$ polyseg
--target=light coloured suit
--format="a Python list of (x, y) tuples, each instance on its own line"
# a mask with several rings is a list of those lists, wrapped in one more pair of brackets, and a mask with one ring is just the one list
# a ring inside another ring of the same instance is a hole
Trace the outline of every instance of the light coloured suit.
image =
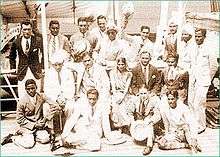
[[(91, 77), (94, 84), (93, 83), (94, 87), (92, 88), (96, 88), (100, 94), (99, 93), (101, 100), (102, 98), (106, 99), (106, 96), (109, 96), (110, 88), (110, 83), (109, 78), (104, 68), (101, 66), (95, 63), (94, 63), (91, 69)], [(83, 90), (85, 89), (83, 88), (84, 84), (84, 77), (86, 74), (85, 66), (81, 63), (77, 66), (77, 68), (76, 69), (78, 73), (77, 78), (77, 93), (80, 97), (84, 97), (85, 96), (88, 89)]]
[(192, 145), (193, 139), (197, 139), (197, 133), (196, 122), (193, 113), (189, 110), (188, 106), (184, 104), (181, 100), (177, 100), (177, 107), (173, 109), (169, 107), (168, 101), (167, 103), (161, 104), (165, 106), (160, 112), (162, 117), (165, 128), (165, 135), (160, 139), (159, 144), (159, 148), (168, 149), (174, 149), (183, 148), (186, 146), (185, 143), (186, 141), (190, 145)]
[[(60, 72), (61, 80), (61, 84), (59, 84), (58, 73), (55, 69), (54, 67), (50, 67), (46, 76), (45, 75), (44, 90), (45, 94), (51, 101), (56, 102), (59, 96), (61, 96), (66, 99), (66, 104), (64, 110), (66, 116), (69, 117), (73, 110), (74, 102), (75, 90), (76, 90), (74, 74), (72, 71), (64, 66), (63, 66)], [(49, 110), (49, 106), (46, 106), (45, 104), (45, 110)]]
[[(43, 142), (41, 143), (45, 143), (49, 141), (49, 135), (46, 130), (40, 130), (35, 127), (35, 124), (38, 122), (43, 121), (43, 104), (47, 101), (45, 97), (44, 96), (37, 93), (35, 97), (34, 96), (35, 101), (31, 101), (30, 96), (26, 93), (20, 100), (17, 106), (17, 108), (16, 115), (17, 113), (16, 120), (20, 127), (16, 130), (17, 134), (21, 134), (19, 136), (15, 136), (13, 140), (16, 145), (21, 146), (28, 149), (33, 147), (36, 141), (37, 140)], [(38, 136), (34, 137), (34, 135), (35, 134)]]
[(191, 68), (189, 72), (189, 96), (188, 101), (191, 108), (194, 112), (195, 113), (198, 124), (201, 130), (205, 128), (206, 126), (206, 120), (205, 109), (206, 97), (208, 90), (208, 89), (215, 74), (217, 70), (218, 66), (216, 53), (215, 52), (216, 50), (211, 49), (211, 47), (205, 39), (203, 44), (194, 48), (196, 49), (191, 54)]
[[(74, 113), (67, 121), (64, 127), (64, 128), (63, 132), (61, 136), (69, 143), (79, 145), (86, 149), (91, 150), (100, 150), (101, 146), (101, 137), (103, 136), (103, 132), (105, 137), (109, 137), (108, 136), (111, 131), (110, 127), (109, 118), (110, 107), (99, 100), (97, 102), (93, 108), (89, 103), (87, 98), (83, 99), (80, 99), (80, 100), (75, 108)], [(74, 128), (75, 133), (74, 133), (70, 131)]]
[(55, 48), (55, 52), (51, 52), (53, 51), (53, 45), (52, 47), (53, 42), (52, 44), (53, 41), (52, 41), (54, 37), (52, 34), (48, 34), (47, 38), (48, 42), (48, 52), (49, 56), (48, 57), (50, 58), (48, 58), (50, 62), (51, 57), (53, 54), (54, 53), (59, 50), (62, 49), (69, 53), (71, 53), (71, 49), (70, 44), (67, 37), (59, 33), (56, 37), (55, 37), (57, 41), (55, 42), (57, 42)]

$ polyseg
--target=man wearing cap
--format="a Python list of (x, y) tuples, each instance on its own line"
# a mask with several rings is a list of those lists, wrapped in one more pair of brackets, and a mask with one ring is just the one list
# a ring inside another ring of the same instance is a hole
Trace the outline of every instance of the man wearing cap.
[(163, 121), (165, 129), (165, 135), (161, 137), (158, 142), (160, 150), (161, 149), (166, 150), (170, 150), (184, 148), (190, 148), (193, 154), (194, 153), (200, 151), (201, 151), (201, 149), (198, 144), (197, 141), (197, 132), (195, 119), (193, 113), (189, 110), (188, 106), (184, 104), (181, 100), (178, 99), (178, 92), (175, 90), (171, 90), (166, 93), (168, 100), (165, 104), (167, 106), (161, 111), (161, 114)]
[(177, 53), (179, 54), (179, 58), (178, 65), (182, 68), (183, 68), (187, 71), (189, 70), (190, 66), (190, 54), (195, 47), (195, 43), (196, 44), (194, 40), (194, 30), (193, 26), (187, 23), (187, 24), (184, 25), (182, 31), (182, 40), (181, 42)]
[(166, 59), (166, 56), (170, 53), (175, 54), (177, 51), (177, 31), (178, 27), (177, 20), (175, 18), (171, 18), (168, 23), (169, 30), (168, 35), (169, 36), (165, 37), (165, 52), (164, 56)]
[(119, 30), (118, 30), (117, 26), (112, 23), (113, 24), (108, 24), (107, 28), (107, 32), (108, 38), (104, 38), (106, 39), (102, 41), (101, 42), (99, 46), (100, 46), (100, 50), (98, 55), (96, 59), (96, 62), (101, 65), (105, 67), (108, 71), (109, 70), (116, 66), (116, 60), (118, 57), (123, 55), (123, 51), (122, 42), (121, 40), (117, 38), (117, 34)]
[(17, 145), (22, 147), (28, 149), (32, 148), (35, 144), (36, 141), (41, 143), (45, 143), (49, 142), (49, 135), (47, 131), (45, 129), (45, 124), (48, 120), (49, 114), (48, 114), (44, 116), (43, 113), (43, 103), (48, 102), (47, 99), (43, 95), (36, 92), (37, 88), (36, 82), (32, 79), (28, 79), (25, 83), (25, 87), (26, 93), (23, 94), (25, 94), (20, 100), (17, 106), (16, 117), (19, 127), (16, 127), (9, 135), (4, 138), (1, 144), (2, 145), (12, 142)]
[[(56, 20), (51, 20), (49, 24), (49, 28), (50, 32), (48, 35), (48, 51), (49, 57), (48, 55), (49, 63), (51, 62), (51, 56), (56, 52), (61, 49), (67, 50), (65, 51), (69, 53), (71, 52), (70, 44), (67, 37), (66, 37), (60, 33), (60, 23)], [(60, 52), (62, 52), (61, 50)]]
[(189, 78), (189, 97), (188, 101), (191, 108), (194, 112), (198, 125), (198, 132), (200, 133), (206, 130), (206, 118), (205, 109), (206, 99), (207, 93), (212, 80), (218, 68), (217, 56), (215, 55), (217, 54), (215, 49), (211, 49), (212, 42), (210, 44), (206, 38), (206, 29), (201, 29), (197, 28), (195, 31), (196, 48), (191, 53), (191, 61), (190, 66), (191, 66)]
[(136, 103), (136, 108), (134, 112), (134, 121), (131, 123), (130, 132), (136, 143), (139, 144), (143, 145), (144, 144), (146, 146), (143, 152), (143, 155), (147, 155), (150, 154), (153, 148), (154, 140), (155, 137), (154, 132), (154, 126), (161, 118), (160, 112), (158, 107), (157, 104), (152, 101), (150, 101), (151, 98), (149, 97), (148, 90), (144, 87), (142, 87), (138, 95), (138, 100)]
[(74, 45), (79, 41), (85, 41), (90, 43), (89, 51), (92, 55), (93, 50), (97, 48), (96, 47), (98, 40), (96, 36), (90, 33), (92, 32), (89, 31), (89, 27), (88, 22), (86, 17), (80, 17), (77, 22), (78, 24), (79, 32), (76, 33), (70, 37), (70, 43), (72, 48), (72, 52), (75, 57), (75, 59), (78, 63), (79, 62), (79, 58), (78, 60), (77, 55), (75, 51), (74, 50)]
[(21, 22), (21, 34), (13, 43), (11, 49), (9, 59), (10, 57), (10, 68), (12, 69), (16, 69), (16, 62), (17, 54), (19, 58), (19, 62), (17, 67), (18, 87), (18, 96), (21, 97), (25, 94), (25, 87), (24, 85), (27, 79), (33, 79), (37, 82), (36, 83), (39, 88), (39, 92), (41, 89), (40, 87), (42, 75), (43, 61), (43, 48), (42, 39), (33, 34), (32, 29), (32, 23), (28, 20)]
[[(65, 142), (71, 145), (78, 145), (82, 147), (91, 151), (97, 151), (101, 149), (101, 138), (103, 134), (103, 132), (105, 137), (109, 137), (111, 131), (110, 127), (109, 118), (110, 106), (107, 105), (109, 104), (103, 104), (99, 97), (99, 93), (97, 89), (91, 88), (86, 93), (87, 97), (80, 100), (75, 109), (75, 111), (73, 115), (67, 121), (65, 125), (64, 130), (61, 136), (62, 138), (63, 143)], [(75, 132), (70, 131), (74, 128)]]

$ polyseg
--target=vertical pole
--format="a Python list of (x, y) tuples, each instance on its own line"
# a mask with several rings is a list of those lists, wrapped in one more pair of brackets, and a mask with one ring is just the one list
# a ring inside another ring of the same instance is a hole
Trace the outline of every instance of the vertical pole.
[(161, 1), (160, 15), (159, 26), (157, 28), (156, 40), (155, 45), (154, 53), (158, 53), (156, 55), (158, 56), (163, 55), (163, 50), (161, 50), (162, 48), (162, 41), (164, 33), (165, 28), (167, 27), (168, 11), (169, 1)]
[(115, 12), (115, 0), (113, 0), (113, 16), (114, 24), (117, 25), (117, 22)]
[(46, 27), (47, 29), (46, 21), (46, 17), (45, 2), (43, 1), (41, 1), (41, 22), (42, 26), (41, 24), (42, 29), (43, 43), (44, 60), (45, 74), (45, 75), (47, 74), (48, 66), (48, 53), (47, 50), (48, 52), (47, 44), (48, 46), (47, 41), (47, 36)]

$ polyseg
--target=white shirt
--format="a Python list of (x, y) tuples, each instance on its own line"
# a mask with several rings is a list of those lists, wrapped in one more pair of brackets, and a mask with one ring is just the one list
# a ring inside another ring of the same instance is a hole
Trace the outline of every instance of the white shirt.
[(26, 44), (27, 40), (29, 44), (29, 48), (30, 50), (31, 41), (31, 37), (27, 39), (24, 37), (22, 37), (21, 42), (22, 49), (25, 54), (26, 50)]
[(52, 54), (56, 52), (58, 49), (59, 51), (59, 41), (58, 36), (55, 36), (51, 35), (51, 38), (49, 42), (49, 53), (48, 51), (49, 57), (49, 61), (51, 58)]

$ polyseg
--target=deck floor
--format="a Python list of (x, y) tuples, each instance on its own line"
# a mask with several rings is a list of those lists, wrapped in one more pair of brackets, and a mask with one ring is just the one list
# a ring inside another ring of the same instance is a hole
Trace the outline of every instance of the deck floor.
[[(131, 138), (127, 136), (127, 142), (119, 145), (108, 145), (103, 142), (102, 146), (101, 151), (97, 152), (89, 152), (85, 150), (61, 148), (52, 153), (49, 149), (49, 144), (41, 144), (37, 143), (32, 149), (24, 149), (17, 146), (12, 143), (7, 144), (1, 147), (1, 156), (36, 156), (45, 156), (60, 155), (65, 153), (68, 154), (80, 156), (92, 156), (105, 155), (120, 156), (118, 155), (125, 156), (141, 156), (144, 147), (134, 144)], [(197, 155), (208, 156), (219, 156), (219, 129), (215, 129), (207, 128), (205, 132), (199, 135), (198, 139), (200, 144), (202, 148), (202, 152), (197, 154)], [(159, 150), (157, 144), (155, 144), (152, 153), (149, 155), (154, 156), (175, 156), (179, 155), (183, 156), (189, 156), (191, 155), (190, 150), (186, 149), (170, 150), (169, 151)], [(7, 135), (11, 129), (12, 130), (15, 126), (16, 122), (15, 118), (15, 114), (10, 114), (12, 115), (9, 115), (5, 118), (1, 120), (1, 138)]]

